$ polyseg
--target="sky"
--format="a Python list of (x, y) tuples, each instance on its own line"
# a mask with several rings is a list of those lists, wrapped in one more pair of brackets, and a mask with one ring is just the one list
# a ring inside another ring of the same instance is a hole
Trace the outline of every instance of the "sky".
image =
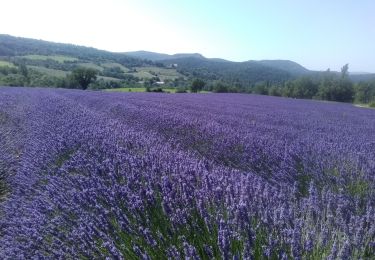
[(88, 46), (110, 51), (121, 52), (143, 50), (172, 54), (177, 53), (200, 53), (209, 58), (222, 58), (234, 61), (273, 59), (286, 59), (295, 61), (311, 70), (339, 70), (344, 64), (349, 63), (349, 72), (375, 72), (375, 0), (216, 0), (0, 0), (1, 9), (0, 22), (0, 34), (4, 34)]

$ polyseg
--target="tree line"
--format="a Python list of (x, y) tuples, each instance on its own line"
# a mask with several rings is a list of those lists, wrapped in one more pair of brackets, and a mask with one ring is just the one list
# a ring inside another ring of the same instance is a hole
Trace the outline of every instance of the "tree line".
[[(173, 81), (168, 82), (167, 87), (173, 87), (177, 88), (177, 93), (191, 92), (209, 91), (219, 93), (246, 93), (307, 99), (315, 99), (344, 102), (352, 102), (375, 105), (375, 80), (365, 81), (354, 83), (349, 79), (347, 64), (342, 67), (340, 74), (328, 70), (318, 76), (305, 75), (292, 80), (288, 80), (278, 84), (267, 81), (248, 86), (243, 85), (235, 80), (230, 83), (220, 80), (210, 80), (198, 78), (187, 80), (178, 78)], [(131, 75), (114, 80), (105, 80), (102, 78), (98, 78), (99, 71), (90, 68), (80, 67), (76, 67), (64, 77), (56, 77), (44, 74), (36, 70), (30, 69), (24, 63), (20, 62), (13, 67), (5, 66), (0, 66), (0, 85), (15, 86), (44, 86), (64, 88), (93, 89), (101, 89), (127, 87), (132, 87), (140, 81), (140, 79)], [(105, 71), (106, 75), (114, 77), (118, 76), (121, 71), (115, 68), (110, 68)], [(160, 79), (156, 78), (143, 81), (143, 85), (149, 88)]]
[(267, 81), (254, 84), (254, 85), (245, 87), (240, 84), (229, 84), (222, 81), (210, 82), (206, 82), (201, 79), (195, 79), (190, 86), (191, 92), (196, 92), (202, 90), (210, 91), (218, 93), (248, 93), (264, 95), (279, 96), (304, 99), (314, 99), (343, 102), (352, 102), (375, 105), (375, 80), (363, 81), (358, 83), (354, 83), (349, 79), (348, 68), (348, 63), (342, 67), (340, 74), (328, 70), (318, 76), (315, 75), (311, 76), (305, 75), (292, 80), (285, 81), (284, 83), (278, 84), (273, 84)]

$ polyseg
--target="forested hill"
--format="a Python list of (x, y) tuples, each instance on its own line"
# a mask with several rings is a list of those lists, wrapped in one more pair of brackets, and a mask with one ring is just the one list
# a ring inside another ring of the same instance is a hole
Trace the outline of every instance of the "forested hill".
[(132, 52), (125, 52), (126, 55), (133, 57), (155, 61), (170, 60), (174, 59), (183, 58), (193, 57), (198, 58), (205, 59), (202, 54), (196, 53), (180, 53), (171, 55), (167, 54), (153, 52), (145, 51), (136, 51)]
[(0, 35), (0, 66), (7, 66), (17, 68), (23, 63), (30, 73), (23, 75), (20, 70), (16, 74), (14, 69), (0, 72), (0, 85), (47, 86), (54, 86), (63, 87), (70, 84), (60, 81), (78, 67), (87, 67), (97, 70), (100, 81), (96, 87), (100, 88), (128, 86), (133, 86), (137, 84), (152, 85), (158, 82), (163, 82), (169, 87), (188, 87), (193, 79), (198, 78), (205, 81), (208, 85), (221, 82), (230, 86), (236, 86), (242, 89), (248, 89), (260, 82), (267, 82), (271, 84), (280, 84), (310, 71), (297, 64), (290, 61), (259, 61), (233, 62), (221, 59), (209, 59), (198, 53), (185, 53), (172, 55), (143, 51), (124, 53), (116, 53), (88, 47), (17, 37), (6, 35)]
[(257, 62), (260, 64), (277, 69), (285, 70), (293, 75), (301, 75), (308, 74), (312, 72), (301, 65), (295, 62), (288, 60), (262, 60)]
[(172, 55), (143, 51), (139, 51), (137, 52), (130, 52), (125, 53), (134, 57), (160, 62), (166, 66), (172, 67), (175, 66), (180, 73), (188, 77), (200, 78), (210, 81), (222, 81), (233, 85), (250, 86), (260, 82), (268, 82), (274, 84), (279, 84), (296, 77), (313, 73), (297, 63), (287, 60), (267, 60), (257, 61), (235, 62), (216, 58), (210, 59), (196, 53), (186, 54), (176, 54)]
[(190, 77), (205, 79), (209, 81), (218, 81), (218, 80), (233, 84), (239, 84), (243, 86), (247, 86), (261, 82), (265, 82), (280, 83), (293, 78), (293, 75), (287, 71), (263, 65), (257, 62), (234, 62), (213, 60), (204, 58), (190, 57), (185, 57), (183, 58), (178, 58), (159, 61), (166, 66), (170, 65), (177, 64), (177, 70), (181, 73)]
[[(126, 52), (127, 55), (138, 58), (161, 62), (167, 64), (173, 63), (173, 62), (184, 69), (192, 69), (191, 67), (199, 68), (200, 67), (207, 70), (212, 69), (212, 72), (216, 72), (223, 69), (223, 73), (236, 71), (238, 73), (243, 73), (243, 70), (254, 69), (254, 73), (261, 71), (263, 72), (260, 74), (271, 74), (276, 73), (275, 78), (278, 78), (278, 75), (281, 75), (279, 70), (289, 73), (292, 76), (298, 76), (311, 73), (310, 71), (299, 64), (295, 62), (287, 60), (265, 60), (257, 61), (253, 60), (244, 62), (234, 62), (217, 58), (206, 58), (202, 55), (198, 53), (180, 53), (171, 55), (145, 51), (137, 51), (133, 52)], [(265, 73), (262, 71), (270, 68), (273, 69)], [(279, 79), (282, 80), (285, 75)]]
[(94, 48), (62, 43), (58, 43), (46, 41), (19, 37), (15, 37), (8, 35), (0, 35), (0, 56), (6, 56), (11, 57), (15, 56), (36, 55), (43, 55), (50, 56), (55, 55), (70, 56), (82, 60), (86, 60), (98, 62), (112, 60), (124, 65), (138, 66), (149, 62), (120, 53), (117, 53), (100, 50)]
[[(69, 77), (74, 70), (82, 67), (95, 70), (97, 74), (97, 80), (90, 87), (95, 89), (129, 87), (152, 87), (162, 83), (164, 87), (181, 88), (188, 89), (195, 79), (204, 80), (206, 90), (210, 91), (222, 85), (226, 85), (226, 91), (254, 92), (256, 87), (261, 84), (267, 89), (273, 86), (281, 87), (287, 82), (303, 76), (307, 76), (318, 80), (325, 75), (324, 73), (311, 71), (295, 62), (287, 60), (270, 60), (235, 62), (217, 58), (207, 58), (198, 53), (182, 53), (173, 55), (143, 51), (116, 53), (88, 47), (11, 36), (0, 34), (0, 85), (9, 86), (38, 86), (61, 87), (74, 87), (74, 83)], [(355, 75), (348, 75), (355, 81), (371, 80), (375, 74)]]

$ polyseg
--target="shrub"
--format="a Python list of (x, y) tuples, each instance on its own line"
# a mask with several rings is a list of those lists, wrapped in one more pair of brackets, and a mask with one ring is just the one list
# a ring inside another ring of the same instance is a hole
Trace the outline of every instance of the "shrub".
[(178, 88), (175, 93), (187, 93), (187, 91), (186, 90), (182, 88)]

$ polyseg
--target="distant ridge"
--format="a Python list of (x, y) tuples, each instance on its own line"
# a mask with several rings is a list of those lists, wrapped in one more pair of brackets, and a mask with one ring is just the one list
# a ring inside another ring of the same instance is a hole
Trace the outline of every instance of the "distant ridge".
[(201, 62), (199, 61), (205, 61), (205, 64), (212, 62), (214, 67), (216, 62), (231, 64), (230, 66), (237, 64), (239, 67), (243, 67), (247, 64), (252, 64), (253, 66), (256, 64), (275, 69), (284, 71), (289, 73), (292, 75), (302, 75), (312, 72), (295, 62), (288, 60), (266, 60), (256, 61), (252, 60), (243, 62), (234, 62), (219, 58), (205, 58), (202, 54), (196, 53), (180, 53), (171, 55), (167, 54), (145, 51), (141, 51), (127, 52), (123, 53), (131, 57), (159, 62), (167, 63), (170, 61), (178, 64), (179, 63), (186, 65), (186, 63), (199, 65)]
[(278, 69), (285, 70), (293, 74), (298, 75), (307, 74), (312, 71), (310, 71), (301, 65), (295, 62), (288, 60), (262, 60), (257, 62), (263, 65)]
[(0, 34), (0, 56), (5, 56), (9, 57), (38, 54), (41, 55), (65, 55), (74, 57), (80, 59), (95, 61), (108, 60), (119, 62), (124, 65), (132, 65), (136, 64), (139, 65), (143, 63), (139, 58), (135, 58), (121, 53), (117, 53), (94, 48), (71, 44), (53, 42), (13, 36), (4, 34)]
[(171, 55), (167, 54), (152, 52), (142, 50), (140, 51), (128, 52), (124, 52), (124, 54), (125, 54), (132, 57), (143, 59), (154, 61), (166, 60), (180, 58), (186, 58), (191, 57), (204, 59), (206, 58), (202, 55), (198, 53), (180, 53)]
[[(301, 76), (310, 75), (315, 78), (323, 76), (322, 72), (309, 70), (296, 62), (289, 60), (250, 60), (242, 62), (236, 62), (218, 58), (207, 58), (198, 53), (188, 53), (166, 54), (147, 51), (119, 52), (112, 52), (78, 45), (59, 43), (0, 34), (0, 64), (14, 64), (25, 63), (30, 69), (50, 78), (57, 77), (63, 77), (79, 66), (94, 68), (99, 71), (100, 79), (104, 81), (125, 81), (130, 85), (139, 82), (146, 82), (154, 79), (166, 82), (172, 86), (176, 84), (183, 84), (188, 85), (191, 80), (199, 78), (211, 84), (215, 84), (220, 81), (230, 85), (242, 86), (244, 88), (250, 88), (259, 83), (274, 84), (282, 84), (286, 81), (295, 79)], [(375, 79), (375, 74), (361, 73), (350, 73), (349, 77), (356, 82)], [(33, 59), (33, 56), (42, 56), (42, 60)], [(40, 84), (47, 84), (41, 80)], [(341, 73), (332, 71), (332, 73)], [(53, 57), (55, 55), (60, 57)]]

